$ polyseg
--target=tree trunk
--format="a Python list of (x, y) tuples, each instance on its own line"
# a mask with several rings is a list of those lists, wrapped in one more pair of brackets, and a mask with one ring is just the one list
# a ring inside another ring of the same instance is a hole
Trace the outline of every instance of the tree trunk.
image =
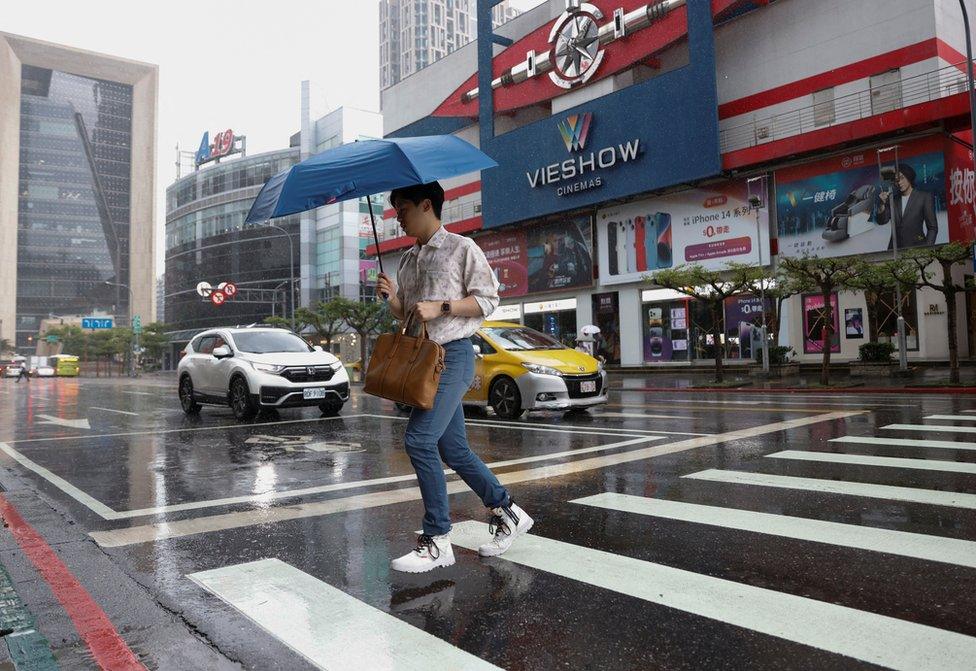
[(360, 367), (361, 381), (364, 381), (367, 368), (367, 333), (359, 333), (360, 346), (361, 362)]
[(829, 290), (823, 293), (824, 305), (823, 311), (824, 319), (824, 325), (822, 331), (822, 344), (823, 352), (822, 367), (820, 381), (821, 385), (825, 386), (829, 386), (829, 378), (831, 351), (832, 325), (833, 321), (832, 308), (830, 300), (831, 293)]
[(878, 333), (878, 329), (880, 317), (880, 298), (878, 293), (874, 292), (865, 292), (865, 296), (868, 309), (868, 342), (873, 343), (877, 343)]
[(724, 303), (712, 301), (711, 309), (713, 322), (712, 331), (714, 343), (713, 342), (715, 365), (715, 380), (718, 384), (724, 382), (723, 357), (724, 352), (720, 337), (722, 332), (721, 315), (721, 307)]
[(950, 373), (949, 381), (952, 385), (960, 382), (960, 375), (957, 336), (957, 315), (956, 292), (944, 291), (947, 302), (948, 342)]

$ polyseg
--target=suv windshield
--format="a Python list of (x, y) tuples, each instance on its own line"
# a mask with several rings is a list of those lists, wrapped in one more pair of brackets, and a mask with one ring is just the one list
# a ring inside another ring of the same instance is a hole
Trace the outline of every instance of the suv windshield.
[(301, 338), (291, 333), (281, 332), (260, 332), (234, 333), (234, 339), (238, 348), (242, 352), (262, 354), (267, 353), (292, 352), (312, 352), (312, 348)]
[(564, 345), (547, 335), (529, 328), (521, 327), (516, 328), (508, 327), (488, 327), (483, 329), (484, 333), (502, 348), (509, 351), (543, 350), (550, 349), (564, 349)]

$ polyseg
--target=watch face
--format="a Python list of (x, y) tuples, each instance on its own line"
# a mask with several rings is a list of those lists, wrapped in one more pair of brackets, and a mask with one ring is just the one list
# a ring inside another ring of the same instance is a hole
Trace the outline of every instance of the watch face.
[(449, 313), (450, 311), (450, 303), (445, 301), (442, 305), (441, 309), (442, 313)]

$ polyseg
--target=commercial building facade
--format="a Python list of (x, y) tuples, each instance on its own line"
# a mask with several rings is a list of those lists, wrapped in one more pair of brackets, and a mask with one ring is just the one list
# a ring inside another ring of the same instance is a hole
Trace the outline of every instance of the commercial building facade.
[[(647, 3), (597, 0), (574, 7), (552, 0), (498, 29), (515, 43), (495, 56), (492, 127), (479, 121), (478, 45), (474, 42), (381, 94), (387, 136), (452, 132), (483, 148), (501, 167), (448, 181), (444, 220), (449, 229), (472, 236), (485, 251), (503, 286), (499, 314), (570, 340), (588, 323), (601, 327), (605, 358), (620, 365), (663, 364), (710, 358), (718, 345), (728, 359), (753, 357), (762, 302), (757, 296), (734, 297), (725, 306), (720, 344), (711, 337), (713, 316), (678, 293), (653, 287), (645, 278), (657, 270), (694, 262), (720, 270), (730, 261), (768, 266), (789, 255), (891, 257), (892, 226), (883, 216), (879, 163), (909, 165), (915, 173), (917, 193), (933, 205), (917, 236), (902, 246), (973, 240), (972, 154), (959, 5), (938, 0), (874, 0), (808, 3), (799, 0)], [(851, 360), (869, 336), (893, 340), (898, 307), (893, 295), (869, 306), (861, 292), (834, 295), (834, 359)], [(908, 358), (938, 360), (947, 358), (945, 302), (940, 293), (923, 290), (907, 292), (901, 310), (909, 327)], [(803, 361), (818, 360), (821, 351), (818, 296), (794, 296), (781, 305), (779, 337)], [(394, 260), (413, 241), (400, 237), (388, 209), (380, 249)], [(961, 352), (974, 352), (972, 306), (959, 296)], [(578, 59), (549, 58), (581, 34), (594, 36)], [(973, 276), (972, 268), (957, 267), (958, 281)]]
[(15, 342), (18, 352), (31, 354), (43, 318), (101, 313), (115, 314), (117, 323), (138, 315), (147, 322), (155, 318), (154, 225), (155, 138), (158, 71), (155, 66), (0, 32), (0, 300), (0, 337)]

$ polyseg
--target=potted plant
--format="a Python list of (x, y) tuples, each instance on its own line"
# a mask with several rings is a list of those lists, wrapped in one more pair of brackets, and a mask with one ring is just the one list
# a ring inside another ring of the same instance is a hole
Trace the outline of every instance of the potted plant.
[(891, 377), (897, 368), (897, 363), (893, 358), (896, 348), (894, 344), (889, 342), (870, 342), (862, 344), (859, 348), (859, 359), (850, 363), (850, 377)]

